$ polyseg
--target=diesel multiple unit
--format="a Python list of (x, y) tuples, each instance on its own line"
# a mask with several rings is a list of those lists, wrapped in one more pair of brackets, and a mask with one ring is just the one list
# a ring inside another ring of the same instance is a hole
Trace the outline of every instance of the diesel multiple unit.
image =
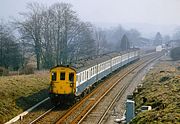
[(138, 59), (139, 59), (139, 49), (132, 49), (130, 50), (125, 52), (117, 53), (112, 53), (100, 56), (93, 59), (84, 60), (76, 64), (72, 67), (66, 66), (56, 66), (50, 69), (50, 80), (51, 80), (50, 84), (50, 88), (49, 93), (50, 91), (50, 97), (53, 103), (57, 104), (58, 103), (66, 103), (70, 101), (74, 100), (74, 98), (81, 96), (83, 96), (85, 92), (89, 91), (94, 84), (114, 71), (121, 67)]

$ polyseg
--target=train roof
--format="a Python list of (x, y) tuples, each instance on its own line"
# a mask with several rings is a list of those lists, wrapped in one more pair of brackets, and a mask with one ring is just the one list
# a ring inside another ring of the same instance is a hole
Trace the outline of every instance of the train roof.
[[(127, 51), (123, 51), (121, 52), (114, 52), (107, 54), (105, 54), (93, 57), (93, 58), (84, 59), (80, 61), (79, 61), (72, 65), (76, 70), (78, 72), (80, 72), (94, 66), (95, 65), (96, 65), (103, 62), (115, 57), (123, 54), (127, 53)], [(128, 52), (137, 50), (139, 49), (134, 48), (132, 50), (131, 48)]]
[(62, 67), (69, 68), (75, 71), (76, 72), (78, 71), (73, 67), (68, 66), (70, 65), (59, 65), (52, 67), (50, 70), (50, 71), (55, 68)]

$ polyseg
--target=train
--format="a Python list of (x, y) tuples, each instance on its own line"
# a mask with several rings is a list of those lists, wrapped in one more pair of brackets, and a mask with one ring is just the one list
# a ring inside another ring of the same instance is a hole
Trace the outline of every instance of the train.
[(112, 73), (113, 72), (122, 67), (139, 59), (140, 54), (140, 50), (137, 48), (132, 48), (134, 49), (130, 49), (127, 51), (119, 52), (115, 52), (103, 55), (89, 59), (83, 60), (78, 63), (76, 63), (72, 66), (64, 65), (58, 65), (50, 69), (50, 83), (49, 92), (50, 98), (53, 104), (63, 104), (72, 103), (78, 99), (82, 97), (89, 92), (90, 92), (90, 90), (96, 86), (95, 84)]

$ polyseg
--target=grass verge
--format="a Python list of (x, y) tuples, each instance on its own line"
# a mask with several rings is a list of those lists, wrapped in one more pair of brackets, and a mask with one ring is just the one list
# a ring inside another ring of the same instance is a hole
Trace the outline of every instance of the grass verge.
[[(161, 60), (159, 63), (154, 66), (146, 76), (144, 82), (143, 80), (143, 85), (141, 89), (139, 89), (139, 91), (135, 96), (136, 109), (138, 109), (143, 105), (148, 105), (152, 106), (152, 110), (138, 113), (136, 117), (132, 120), (131, 124), (144, 124), (144, 123), (148, 124), (152, 124), (156, 123), (161, 124), (167, 123), (172, 124), (180, 123), (180, 75), (180, 71), (179, 66), (180, 68), (180, 64), (177, 60), (176, 62), (168, 60)], [(142, 99), (147, 99), (145, 100)]]
[(17, 115), (21, 113), (38, 102), (42, 100), (48, 96), (48, 92), (49, 80), (48, 72), (41, 72), (34, 74), (30, 75), (10, 76), (8, 76), (0, 77), (0, 119), (0, 123), (4, 123)]

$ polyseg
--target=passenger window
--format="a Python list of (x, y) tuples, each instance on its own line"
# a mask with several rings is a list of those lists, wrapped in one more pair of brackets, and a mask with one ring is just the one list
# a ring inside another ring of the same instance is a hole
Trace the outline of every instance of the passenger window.
[(92, 73), (92, 67), (90, 70), (90, 78), (93, 74)]
[(76, 76), (76, 82), (80, 81), (79, 80), (79, 76), (77, 74)]
[(60, 80), (65, 80), (65, 72), (61, 72), (60, 75)]
[(84, 72), (82, 72), (82, 81), (84, 81)]
[(87, 73), (86, 77), (88, 80), (88, 70)]
[(83, 71), (81, 74), (81, 81), (83, 81)]
[(52, 81), (56, 81), (56, 72), (52, 72)]
[(79, 73), (78, 78), (78, 83), (82, 82), (81, 81), (81, 77)]
[(72, 81), (73, 83), (74, 79), (74, 73), (69, 73), (69, 81)]
[(85, 80), (86, 76), (86, 72), (84, 70), (84, 75), (83, 80)]

